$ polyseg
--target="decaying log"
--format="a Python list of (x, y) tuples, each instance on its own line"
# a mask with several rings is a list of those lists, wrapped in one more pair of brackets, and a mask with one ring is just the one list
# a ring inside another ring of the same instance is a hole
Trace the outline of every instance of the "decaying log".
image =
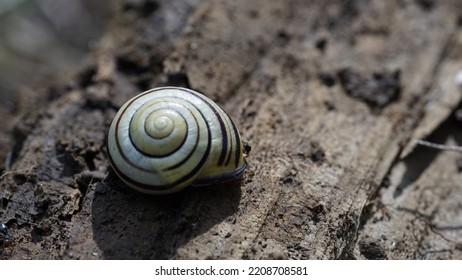
[[(88, 62), (76, 75), (40, 92), (25, 93), (15, 125), (7, 130), (11, 165), (6, 166), (0, 182), (1, 220), (9, 226), (14, 245), (1, 251), (2, 259), (335, 259), (343, 258), (378, 259), (462, 258), (462, 180), (457, 162), (462, 155), (413, 146), (412, 139), (423, 138), (442, 143), (462, 144), (460, 126), (451, 116), (461, 100), (461, 88), (453, 80), (462, 67), (462, 5), (458, 0), (436, 1), (394, 0), (390, 1), (281, 1), (149, 0), (141, 1), (119, 0), (113, 22)], [(105, 150), (105, 137), (109, 125), (118, 108), (131, 97), (147, 89), (165, 85), (187, 86), (204, 93), (219, 103), (235, 119), (244, 139), (252, 145), (248, 168), (240, 185), (224, 185), (189, 189), (174, 195), (153, 197), (130, 192), (110, 169)]]

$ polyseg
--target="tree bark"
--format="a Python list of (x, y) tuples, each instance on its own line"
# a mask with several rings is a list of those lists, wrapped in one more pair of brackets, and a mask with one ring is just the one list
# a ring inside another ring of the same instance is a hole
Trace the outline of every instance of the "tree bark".
[[(149, 0), (141, 1), (121, 0), (116, 3), (112, 24), (93, 52), (91, 60), (74, 76), (41, 91), (25, 91), (19, 101), (15, 125), (1, 129), (4, 144), (0, 156), (8, 159), (0, 183), (2, 222), (9, 226), (14, 245), (0, 251), (3, 259), (354, 259), (462, 259), (462, 186), (458, 162), (460, 154), (413, 146), (414, 137), (442, 143), (462, 144), (462, 136), (456, 118), (450, 117), (461, 101), (461, 88), (455, 78), (462, 69), (462, 5), (458, 0), (435, 1), (394, 0), (390, 1), (281, 1)], [(106, 154), (105, 139), (108, 127), (118, 108), (131, 97), (150, 88), (165, 85), (185, 86), (204, 93), (222, 105), (235, 121), (244, 139), (253, 147), (248, 159), (249, 166), (240, 185), (225, 185), (187, 189), (177, 194), (159, 197), (130, 192), (111, 170)]]

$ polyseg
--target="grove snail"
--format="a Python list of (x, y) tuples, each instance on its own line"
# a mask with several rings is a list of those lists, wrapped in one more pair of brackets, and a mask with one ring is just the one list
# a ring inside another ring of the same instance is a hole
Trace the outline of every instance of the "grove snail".
[(248, 145), (242, 142), (237, 128), (227, 113), (209, 98), (193, 90), (179, 87), (163, 87), (152, 89), (135, 96), (122, 106), (114, 118), (110, 127), (107, 140), (108, 154), (111, 165), (119, 177), (130, 187), (138, 191), (149, 194), (165, 194), (178, 191), (190, 185), (207, 185), (239, 179), (242, 175), (247, 165), (243, 155), (249, 150)]

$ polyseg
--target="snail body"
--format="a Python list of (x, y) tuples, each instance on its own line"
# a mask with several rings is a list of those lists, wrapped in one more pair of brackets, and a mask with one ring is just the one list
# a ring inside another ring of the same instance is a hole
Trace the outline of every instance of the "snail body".
[(246, 167), (246, 163), (243, 156), (244, 148), (238, 130), (228, 114), (215, 103), (204, 95), (190, 89), (175, 87), (162, 87), (152, 89), (135, 96), (122, 106), (116, 115), (109, 130), (107, 143), (108, 155), (111, 165), (119, 177), (130, 187), (141, 192), (151, 194), (165, 194), (178, 191), (192, 184), (197, 185), (208, 185), (233, 180), (241, 177)]

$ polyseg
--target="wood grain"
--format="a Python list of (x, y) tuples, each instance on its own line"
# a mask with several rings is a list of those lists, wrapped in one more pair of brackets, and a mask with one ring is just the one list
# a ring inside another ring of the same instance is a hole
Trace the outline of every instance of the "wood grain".
[[(112, 25), (94, 53), (94, 59), (72, 78), (73, 87), (56, 85), (35, 114), (24, 113), (17, 117), (16, 134), (22, 136), (13, 165), (1, 181), (0, 194), (3, 198), (2, 220), (10, 226), (15, 243), (12, 250), (2, 252), (2, 258), (115, 259), (379, 259), (460, 258), (461, 182), (456, 160), (460, 155), (407, 146), (414, 137), (459, 144), (460, 136), (450, 115), (459, 106), (461, 89), (454, 82), (454, 77), (461, 69), (462, 6), (456, 1), (436, 1), (426, 6), (420, 1), (300, 1), (243, 1), (190, 0), (186, 1), (157, 1), (157, 8), (148, 14), (119, 0)], [(110, 169), (105, 152), (104, 138), (111, 120), (122, 103), (143, 90), (166, 84), (190, 87), (206, 94), (221, 104), (236, 122), (244, 138), (253, 148), (248, 158), (249, 166), (241, 184), (189, 189), (174, 196), (150, 197), (128, 191)]]

